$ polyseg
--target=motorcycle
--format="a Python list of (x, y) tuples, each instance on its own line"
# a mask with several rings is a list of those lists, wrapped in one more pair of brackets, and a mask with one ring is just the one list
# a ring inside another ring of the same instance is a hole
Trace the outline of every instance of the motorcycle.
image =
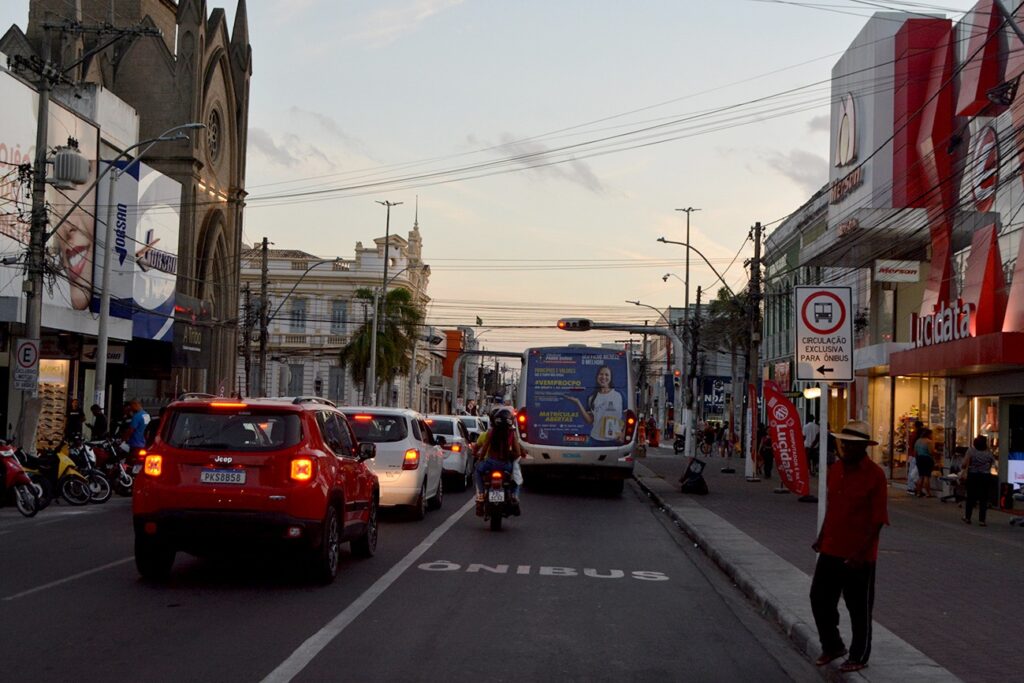
[(489, 522), (492, 532), (501, 530), (503, 518), (513, 516), (520, 516), (519, 502), (515, 500), (513, 494), (515, 487), (512, 470), (493, 469), (486, 475), (485, 488), (484, 522)]
[(88, 504), (91, 498), (90, 481), (81, 473), (68, 455), (56, 449), (44, 449), (40, 455), (30, 455), (19, 449), (15, 455), (33, 483), (37, 484), (42, 489), (40, 509), (45, 508), (57, 494), (71, 505), (79, 506)]
[(134, 478), (130, 471), (127, 463), (128, 453), (119, 448), (116, 443), (110, 440), (88, 441), (85, 445), (94, 453), (97, 468), (104, 474), (115, 492), (119, 495), (128, 497), (132, 496)]
[(0, 447), (0, 467), (3, 471), (3, 491), (5, 499), (8, 490), (13, 497), (17, 509), (24, 517), (32, 517), (36, 515), (39, 509), (38, 490), (16, 458), (14, 447), (4, 443)]
[(112, 486), (105, 474), (98, 468), (96, 455), (92, 447), (85, 443), (80, 435), (75, 435), (67, 447), (68, 455), (81, 473), (87, 479), (90, 495), (90, 502), (99, 504), (107, 502), (112, 494)]
[(677, 455), (685, 450), (685, 433), (680, 433), (675, 436), (673, 444), (673, 448), (674, 454), (678, 454)]

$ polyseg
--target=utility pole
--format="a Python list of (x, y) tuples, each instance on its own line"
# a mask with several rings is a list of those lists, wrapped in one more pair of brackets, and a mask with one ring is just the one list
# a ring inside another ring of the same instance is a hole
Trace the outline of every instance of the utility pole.
[(379, 307), (386, 307), (387, 279), (389, 263), (390, 211), (391, 207), (400, 205), (404, 202), (393, 202), (387, 200), (376, 202), (386, 207), (386, 227), (382, 283), (379, 296), (375, 295), (374, 300), (374, 315), (372, 323), (372, 328), (370, 368), (368, 375), (368, 381), (370, 385), (371, 398), (370, 405), (377, 405), (377, 381), (376, 376), (377, 354), (377, 342)]
[(251, 382), (250, 378), (251, 368), (251, 336), (252, 326), (251, 293), (250, 284), (246, 281), (243, 291), (243, 298), (242, 338), (243, 352), (244, 376), (244, 396), (248, 398), (251, 394)]
[(269, 243), (268, 238), (264, 236), (261, 247), (261, 278), (260, 301), (260, 334), (258, 355), (259, 359), (258, 396), (266, 397), (267, 354), (269, 315), (270, 310), (268, 297), (269, 279)]
[(694, 318), (690, 322), (690, 359), (687, 380), (686, 396), (687, 414), (688, 418), (685, 427), (687, 435), (684, 454), (687, 457), (693, 457), (696, 453), (696, 439), (702, 437), (693, 428), (696, 424), (696, 416), (694, 410), (694, 402), (697, 365), (697, 351), (699, 340), (701, 299), (702, 289), (698, 285)]
[(760, 394), (759, 387), (760, 361), (759, 357), (761, 333), (760, 325), (761, 273), (761, 239), (762, 225), (757, 221), (752, 229), (754, 248), (754, 255), (750, 263), (751, 270), (749, 290), (750, 344), (748, 356), (748, 384), (754, 387), (754, 399), (751, 403), (748, 388), (744, 387), (744, 392), (748, 397), (748, 416), (743, 425), (746, 429), (748, 421), (752, 433), (744, 439), (744, 447), (748, 454), (745, 463), (745, 474), (748, 481), (759, 481), (755, 474), (753, 460), (755, 456), (751, 437), (756, 434), (757, 422), (757, 411), (756, 396)]

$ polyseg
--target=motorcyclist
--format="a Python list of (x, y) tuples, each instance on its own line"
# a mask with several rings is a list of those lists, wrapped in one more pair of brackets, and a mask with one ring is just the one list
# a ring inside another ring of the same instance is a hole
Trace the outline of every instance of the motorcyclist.
[[(476, 516), (484, 516), (484, 489), (483, 476), (497, 468), (512, 475), (515, 461), (521, 456), (521, 449), (515, 436), (515, 419), (511, 409), (504, 407), (494, 410), (490, 417), (491, 425), (476, 453), (478, 462), (474, 472), (474, 480), (476, 491)], [(510, 503), (514, 515), (519, 515), (518, 486), (513, 480)]]

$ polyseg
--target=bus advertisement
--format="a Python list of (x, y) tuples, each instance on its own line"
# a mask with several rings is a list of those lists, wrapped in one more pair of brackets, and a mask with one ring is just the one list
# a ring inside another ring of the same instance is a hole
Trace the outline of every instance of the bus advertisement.
[(569, 474), (621, 480), (630, 476), (633, 467), (632, 454), (635, 439), (634, 382), (630, 359), (625, 351), (581, 346), (531, 348), (525, 352), (518, 415), (519, 437), (526, 455), (522, 463), (524, 468), (549, 471), (560, 470)]

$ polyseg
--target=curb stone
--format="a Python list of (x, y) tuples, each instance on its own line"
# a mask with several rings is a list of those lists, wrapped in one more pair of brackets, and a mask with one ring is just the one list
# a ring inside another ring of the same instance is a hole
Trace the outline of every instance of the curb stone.
[[(797, 649), (813, 661), (821, 654), (809, 602), (810, 577), (719, 516), (677, 491), (666, 481), (641, 463), (634, 463), (634, 480), (679, 526), (688, 537), (720, 568), (755, 605), (762, 614), (779, 625)], [(856, 674), (843, 674), (838, 671), (838, 663), (820, 669), (824, 679), (838, 681), (890, 681), (957, 682), (961, 680), (875, 621), (873, 628), (871, 665)], [(670, 503), (666, 499), (670, 494), (677, 499)]]

